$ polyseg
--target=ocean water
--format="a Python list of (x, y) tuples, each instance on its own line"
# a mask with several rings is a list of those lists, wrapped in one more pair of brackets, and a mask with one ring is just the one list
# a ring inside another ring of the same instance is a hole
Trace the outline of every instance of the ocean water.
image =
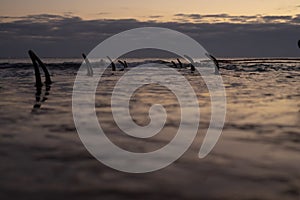
[[(196, 93), (201, 112), (198, 134), (190, 148), (178, 161), (159, 171), (145, 174), (128, 174), (114, 170), (102, 164), (90, 155), (78, 137), (72, 114), (72, 95), (74, 81), (82, 60), (78, 59), (43, 59), (49, 69), (53, 83), (48, 90), (44, 87), (40, 96), (42, 101), (37, 101), (33, 67), (28, 59), (12, 59), (0, 60), (0, 128), (0, 199), (22, 198), (29, 199), (63, 199), (67, 198), (78, 199), (131, 199), (135, 197), (148, 199), (300, 199), (300, 173), (299, 169), (300, 155), (300, 59), (244, 59), (222, 59), (220, 71), (226, 91), (227, 101), (226, 122), (220, 139), (211, 153), (204, 159), (198, 159), (198, 152), (209, 124), (211, 114), (209, 93), (206, 86), (197, 73), (191, 74), (188, 66), (178, 70), (192, 85)], [(152, 138), (139, 139), (126, 136), (114, 122), (110, 103), (112, 90), (117, 81), (124, 75), (124, 71), (111, 72), (107, 70), (97, 88), (95, 106), (98, 119), (109, 139), (122, 148), (134, 152), (150, 152), (165, 146), (175, 135), (180, 123), (180, 109), (175, 95), (167, 89), (158, 85), (148, 85), (139, 89), (134, 95), (130, 112), (133, 120), (143, 127), (149, 123), (148, 109), (155, 103), (162, 104), (166, 109), (168, 116), (165, 126), (161, 132)], [(173, 66), (168, 62), (175, 59), (162, 60), (155, 58), (146, 60), (140, 59), (128, 59), (129, 68), (153, 61)], [(117, 69), (122, 69), (118, 63)]]

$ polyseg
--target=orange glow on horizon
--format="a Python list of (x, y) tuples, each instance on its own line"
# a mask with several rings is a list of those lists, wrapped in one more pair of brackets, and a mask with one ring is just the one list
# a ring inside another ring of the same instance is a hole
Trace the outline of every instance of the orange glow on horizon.
[(45, 13), (58, 14), (60, 15), (69, 14), (82, 17), (84, 19), (136, 19), (141, 21), (156, 20), (161, 22), (176, 21), (177, 19), (174, 15), (179, 13), (188, 14), (198, 14), (202, 15), (213, 14), (226, 14), (236, 16), (252, 16), (261, 15), (265, 16), (270, 15), (288, 15), (293, 16), (300, 13), (300, 4), (299, 0), (251, 0), (253, 1), (245, 0), (190, 0), (152, 0), (151, 4), (140, 0), (119, 0), (109, 1), (89, 0), (85, 1), (73, 0), (67, 0), (59, 1), (55, 0), (51, 1), (29, 0), (25, 1), (21, 0), (0, 0), (1, 4), (0, 11), (2, 16), (22, 16)]

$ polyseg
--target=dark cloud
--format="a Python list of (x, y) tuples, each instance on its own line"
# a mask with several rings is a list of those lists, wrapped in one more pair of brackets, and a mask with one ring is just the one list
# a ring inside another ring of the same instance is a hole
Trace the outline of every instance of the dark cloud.
[(199, 19), (203, 17), (199, 14), (187, 14), (179, 13), (177, 14), (176, 14), (173, 16), (182, 18), (195, 19)]
[(300, 24), (300, 14), (292, 18), (291, 22), (296, 24)]
[(179, 13), (177, 14), (176, 14), (173, 16), (180, 17), (185, 17), (186, 15), (187, 14)]
[(148, 16), (148, 18), (155, 19), (162, 18), (164, 16), (158, 15), (154, 15), (152, 16)]
[(99, 15), (107, 15), (112, 13), (106, 12), (100, 12), (96, 14)]
[(265, 16), (261, 17), (265, 23), (280, 22), (292, 22), (290, 21), (294, 18), (291, 16)]
[(200, 19), (203, 17), (199, 14), (191, 14), (190, 13), (189, 18), (194, 19)]
[(261, 18), (268, 20), (291, 20), (292, 18), (292, 16), (264, 16)]
[[(47, 14), (33, 15), (22, 17), (16, 17), (2, 16), (0, 24), (0, 57), (25, 57), (28, 49), (35, 49), (41, 56), (60, 57), (79, 57), (82, 52), (88, 52), (101, 42), (107, 38), (122, 31), (134, 28), (143, 27), (164, 27), (179, 31), (190, 36), (199, 42), (209, 51), (220, 57), (227, 57), (272, 56), (299, 56), (300, 52), (295, 43), (300, 39), (300, 31), (299, 27), (300, 19), (300, 15), (294, 17), (284, 16), (274, 16), (270, 17), (262, 16), (258, 16), (264, 23), (259, 23), (255, 21), (248, 23), (249, 20), (257, 19), (257, 16), (246, 16), (210, 15), (207, 17), (226, 17), (232, 20), (239, 20), (244, 19), (245, 23), (220, 22), (216, 23), (193, 23), (187, 20), (186, 14), (177, 14), (175, 15), (183, 21), (169, 22), (164, 22), (150, 21), (142, 22), (135, 19), (123, 19), (115, 20), (111, 19), (103, 20), (84, 20), (76, 16), (65, 16)], [(192, 18), (200, 20), (208, 16), (201, 15), (187, 14)], [(284, 20), (279, 23), (275, 23), (276, 20)]]
[(282, 22), (286, 23), (290, 23), (294, 22), (293, 20), (293, 16), (263, 16), (259, 15), (251, 16), (242, 16), (244, 15), (238, 16), (234, 16), (226, 14), (211, 14), (207, 15), (193, 14), (188, 14), (178, 13), (173, 16), (177, 18), (176, 19), (182, 20), (199, 23), (212, 22), (216, 23), (217, 22), (222, 22), (243, 23), (248, 23), (252, 22), (261, 23), (278, 23), (278, 22), (282, 23)]
[(227, 14), (214, 14), (212, 15), (203, 15), (204, 18), (227, 18), (232, 17)]

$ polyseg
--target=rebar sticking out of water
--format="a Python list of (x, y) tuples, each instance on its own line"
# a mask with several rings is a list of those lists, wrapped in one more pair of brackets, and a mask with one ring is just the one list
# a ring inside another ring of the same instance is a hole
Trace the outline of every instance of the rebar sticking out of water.
[(46, 67), (45, 65), (35, 53), (31, 50), (29, 50), (28, 53), (32, 61), (34, 67), (36, 83), (36, 87), (42, 87), (43, 83), (42, 85), (41, 77), (38, 65), (43, 69), (45, 76), (45, 84), (48, 85), (52, 83), (49, 72)]
[(107, 57), (111, 63), (112, 69), (112, 71), (116, 71), (116, 67), (113, 61), (112, 60), (108, 55)]
[(183, 68), (183, 66), (179, 58), (177, 58), (177, 60), (179, 64), (180, 68)]
[(126, 69), (128, 66), (126, 62), (127, 61), (123, 61), (119, 60), (118, 61), (123, 67), (122, 71)]
[(82, 53), (82, 57), (83, 57), (87, 67), (87, 76), (93, 76), (93, 70), (91, 65), (88, 59), (84, 53)]
[(219, 68), (219, 62), (218, 61), (213, 55), (206, 53), (205, 55), (213, 61), (215, 65), (215, 74), (219, 74), (219, 70), (220, 66)]
[(193, 59), (187, 55), (184, 55), (184, 56), (188, 61), (189, 59), (191, 69), (191, 73), (194, 73), (195, 69), (195, 63)]
[(177, 68), (177, 64), (173, 61), (171, 61), (171, 62), (175, 68)]

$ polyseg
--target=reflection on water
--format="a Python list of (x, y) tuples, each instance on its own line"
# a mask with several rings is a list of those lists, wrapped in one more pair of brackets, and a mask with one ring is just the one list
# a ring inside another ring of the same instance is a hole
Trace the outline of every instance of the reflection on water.
[(34, 105), (33, 106), (32, 112), (34, 112), (38, 109), (41, 108), (42, 103), (47, 101), (45, 100), (47, 100), (50, 93), (51, 88), (51, 84), (45, 84), (45, 90), (42, 94), (42, 91), (43, 87), (36, 86), (36, 90), (35, 97), (36, 101)]

